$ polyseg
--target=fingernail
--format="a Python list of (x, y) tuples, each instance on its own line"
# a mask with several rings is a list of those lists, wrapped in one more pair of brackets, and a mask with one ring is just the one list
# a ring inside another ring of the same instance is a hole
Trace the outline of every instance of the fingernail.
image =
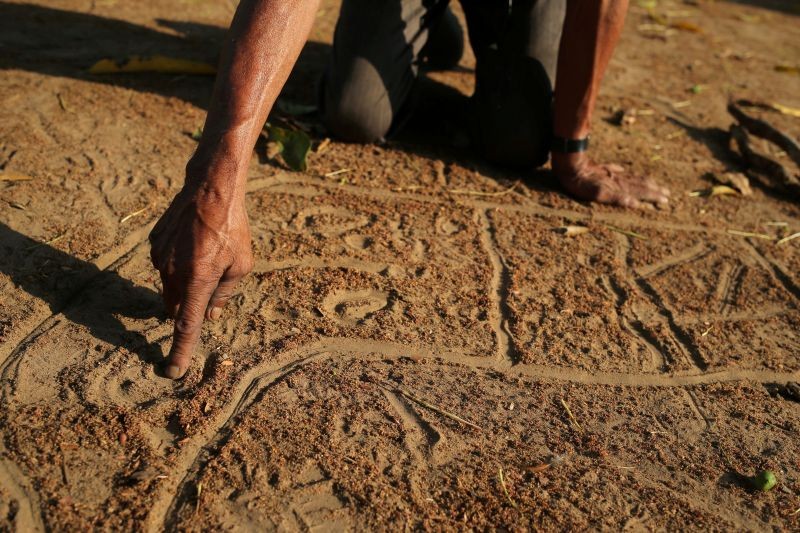
[(222, 312), (222, 308), (220, 307), (213, 307), (210, 312), (209, 315), (211, 320), (216, 320), (220, 317)]
[(175, 365), (169, 365), (163, 370), (166, 376), (171, 379), (177, 379), (181, 378), (183, 374), (179, 366)]

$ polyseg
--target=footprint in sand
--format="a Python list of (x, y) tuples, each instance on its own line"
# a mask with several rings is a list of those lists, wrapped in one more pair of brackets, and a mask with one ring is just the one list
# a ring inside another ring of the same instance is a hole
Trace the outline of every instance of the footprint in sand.
[(329, 294), (322, 303), (321, 308), (325, 316), (341, 324), (351, 326), (356, 325), (378, 311), (388, 307), (388, 293), (371, 289), (356, 291), (339, 291)]

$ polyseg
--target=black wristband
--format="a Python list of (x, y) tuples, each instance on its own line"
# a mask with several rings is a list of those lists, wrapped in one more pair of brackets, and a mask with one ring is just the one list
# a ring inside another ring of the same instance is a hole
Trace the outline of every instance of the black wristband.
[(568, 139), (556, 136), (552, 137), (551, 152), (566, 153), (576, 153), (586, 151), (589, 146), (589, 136), (582, 139)]

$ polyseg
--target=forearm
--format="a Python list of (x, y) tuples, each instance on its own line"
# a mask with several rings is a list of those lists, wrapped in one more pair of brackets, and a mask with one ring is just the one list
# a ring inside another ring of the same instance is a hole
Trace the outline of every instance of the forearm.
[(628, 0), (568, 0), (567, 9), (559, 52), (555, 93), (554, 124), (554, 135), (570, 139), (584, 138), (589, 132), (591, 118), (602, 78), (621, 32), (628, 3)]
[(236, 12), (223, 51), (211, 104), (197, 151), (187, 166), (187, 180), (196, 180), (224, 199), (230, 199), (243, 194), (247, 171), (253, 148), (269, 112), (288, 77), (310, 31), (319, 0), (242, 0)]

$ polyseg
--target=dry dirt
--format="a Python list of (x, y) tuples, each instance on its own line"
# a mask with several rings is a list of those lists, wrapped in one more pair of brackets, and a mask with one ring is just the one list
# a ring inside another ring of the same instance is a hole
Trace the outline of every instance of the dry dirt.
[[(182, 183), (182, 168), (195, 145), (189, 134), (202, 124), (211, 78), (167, 75), (92, 76), (85, 71), (96, 59), (148, 52), (213, 62), (235, 1), (48, 0), (29, 4), (0, 1), (0, 169), (29, 175), (30, 181), (0, 181), (0, 531), (115, 529), (256, 529), (260, 530), (427, 529), (798, 530), (800, 524), (800, 405), (782, 387), (800, 379), (800, 239), (785, 243), (730, 234), (730, 229), (781, 236), (800, 231), (800, 207), (783, 193), (756, 186), (752, 196), (690, 197), (688, 192), (708, 187), (708, 174), (738, 169), (726, 148), (729, 94), (800, 107), (800, 75), (775, 70), (776, 65), (800, 66), (800, 21), (793, 3), (649, 2), (676, 27), (661, 32), (635, 2), (601, 95), (594, 136), (594, 156), (655, 178), (674, 191), (669, 208), (636, 211), (582, 204), (562, 194), (547, 173), (501, 171), (472, 156), (458, 121), (471, 89), (474, 59), (467, 53), (458, 71), (431, 75), (420, 115), (399, 138), (381, 147), (332, 143), (300, 174), (264, 160), (263, 145), (253, 157), (247, 201), (258, 264), (219, 323), (207, 326), (188, 378), (172, 383), (153, 371), (169, 346), (171, 325), (162, 315), (157, 278), (148, 261), (147, 232)], [(324, 67), (337, 11), (335, 2), (327, 2), (282, 99), (313, 104), (316, 80)], [(743, 478), (765, 468), (774, 470), (780, 483), (769, 493), (753, 492)], [(640, 110), (634, 123), (617, 127), (605, 120), (619, 108)], [(797, 137), (800, 119), (767, 112), (765, 117)], [(553, 229), (572, 223), (591, 230), (568, 238)]]

